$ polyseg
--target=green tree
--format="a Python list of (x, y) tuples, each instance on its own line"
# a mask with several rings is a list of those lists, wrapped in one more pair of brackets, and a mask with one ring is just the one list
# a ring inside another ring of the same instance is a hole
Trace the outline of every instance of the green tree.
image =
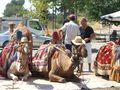
[(41, 22), (45, 24), (47, 22), (48, 12), (48, 1), (46, 0), (30, 0), (30, 1), (32, 5), (30, 12), (30, 14), (31, 14), (33, 18), (37, 18), (41, 20), (39, 21), (43, 21)]
[(12, 0), (11, 2), (7, 4), (3, 14), (4, 16), (9, 17), (13, 15), (20, 14), (21, 14), (21, 10), (22, 12), (25, 11), (26, 11), (23, 6), (23, 5), (25, 1), (23, 0)]
[(89, 17), (94, 20), (99, 20), (100, 18), (100, 16), (111, 13), (117, 11), (119, 11), (120, 10), (120, 6), (119, 3), (120, 5), (120, 0), (88, 0), (90, 1), (86, 3), (84, 7), (85, 12), (87, 15)]

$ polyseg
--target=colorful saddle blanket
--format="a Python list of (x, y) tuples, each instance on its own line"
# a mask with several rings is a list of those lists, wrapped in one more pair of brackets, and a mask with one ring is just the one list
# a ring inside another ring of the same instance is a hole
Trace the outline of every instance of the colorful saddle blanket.
[(32, 69), (39, 72), (46, 71), (47, 69), (48, 62), (47, 57), (48, 50), (49, 44), (44, 44), (46, 45), (41, 45), (38, 50), (34, 56), (32, 60)]
[(96, 57), (96, 59), (94, 63), (94, 67), (96, 68), (97, 66), (98, 70), (98, 73), (102, 75), (110, 74), (109, 73), (110, 68), (111, 70), (111, 63), (115, 58), (115, 52), (116, 44), (114, 42), (110, 41), (111, 42), (106, 43), (106, 45), (105, 45), (100, 48)]
[[(14, 56), (15, 58), (15, 48), (14, 47), (15, 43), (13, 42), (9, 42), (3, 49), (1, 52), (0, 61), (0, 65), (4, 70), (6, 72), (2, 73), (4, 72), (0, 72), (0, 75), (5, 76), (5, 74), (7, 71), (12, 61), (10, 61)], [(7, 60), (6, 58), (7, 56)]]

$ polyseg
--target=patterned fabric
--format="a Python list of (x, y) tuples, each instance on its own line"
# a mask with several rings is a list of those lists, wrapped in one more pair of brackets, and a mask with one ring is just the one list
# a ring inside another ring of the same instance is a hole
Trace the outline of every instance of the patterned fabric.
[[(65, 51), (65, 47), (59, 44), (44, 44), (40, 46), (37, 52), (33, 58), (32, 63), (32, 67), (33, 71), (36, 70), (34, 71), (43, 72), (48, 72), (48, 63), (49, 63), (51, 59), (50, 59), (56, 50), (56, 49), (61, 51), (64, 52)], [(57, 66), (58, 64), (58, 68), (60, 66), (58, 62)]]
[[(10, 62), (6, 62), (5, 59), (8, 52), (9, 52), (8, 59), (9, 57), (9, 61), (12, 53), (13, 55), (14, 51), (14, 48), (13, 47), (15, 43), (13, 42), (9, 42), (3, 49), (1, 53), (0, 62), (0, 66), (4, 68), (6, 72), (7, 68), (8, 69)], [(0, 71), (0, 75), (6, 76), (5, 75), (5, 73), (1, 72)], [(3, 66), (6, 65), (5, 67)]]
[[(17, 47), (17, 46), (16, 42), (9, 42), (3, 49), (1, 53), (0, 61), (0, 65), (4, 70), (4, 72), (0, 72), (0, 75), (5, 76), (6, 76), (6, 73), (10, 66), (13, 61), (17, 59), (17, 54), (15, 50)], [(7, 58), (6, 59), (6, 57), (7, 57)]]
[(32, 63), (33, 63), (32, 67), (33, 65), (33, 70), (36, 70), (42, 72), (40, 71), (44, 71), (44, 69), (46, 69), (48, 62), (49, 61), (45, 58), (47, 58), (48, 48), (49, 45), (47, 44), (43, 45), (41, 45), (38, 50), (34, 57), (33, 58)]
[(104, 75), (108, 74), (109, 76), (109, 71), (107, 71), (111, 69), (111, 60), (112, 62), (115, 58), (115, 52), (114, 51), (116, 47), (116, 44), (114, 42), (110, 41), (111, 42), (106, 43), (106, 45), (102, 46), (98, 52), (95, 63), (94, 62), (95, 69), (97, 66), (98, 70), (98, 73)]
[(115, 52), (115, 59), (112, 61), (111, 66), (112, 67), (110, 72), (109, 79), (112, 80), (119, 82), (120, 82), (120, 45), (118, 45), (117, 47), (116, 45)]

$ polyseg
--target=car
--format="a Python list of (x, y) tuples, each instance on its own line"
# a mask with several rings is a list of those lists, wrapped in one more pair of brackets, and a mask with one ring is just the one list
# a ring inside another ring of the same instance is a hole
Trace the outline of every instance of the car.
[[(51, 41), (51, 37), (45, 36), (39, 36), (32, 32), (31, 32), (33, 39), (33, 46), (40, 46), (40, 44), (45, 43), (49, 43)], [(0, 33), (0, 47), (4, 47), (9, 40), (9, 34), (10, 36), (9, 31), (4, 31), (6, 32)]]

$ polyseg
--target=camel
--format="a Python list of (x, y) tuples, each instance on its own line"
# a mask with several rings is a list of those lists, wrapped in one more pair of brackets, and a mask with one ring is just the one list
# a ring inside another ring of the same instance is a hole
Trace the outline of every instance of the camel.
[[(28, 49), (29, 51), (28, 43), (22, 43), (18, 44), (15, 44), (13, 45), (14, 49), (13, 47), (14, 53), (11, 52), (10, 48), (8, 48), (9, 50), (8, 51), (5, 55), (4, 61), (2, 69), (2, 71), (6, 71), (4, 72), (6, 76), (7, 77), (10, 79), (15, 80), (19, 80), (19, 76), (23, 76), (22, 80), (27, 80), (29, 75), (28, 60), (28, 51), (29, 53)], [(12, 55), (12, 59), (11, 57)]]
[[(79, 78), (74, 75), (74, 70), (76, 66), (75, 63), (76, 62), (73, 57), (69, 57), (68, 53), (67, 53), (65, 48), (63, 46), (55, 45), (46, 45), (46, 47), (42, 48), (41, 47), (45, 45), (41, 45), (38, 51), (33, 58), (32, 62), (33, 64), (33, 71), (32, 69), (33, 75), (35, 71), (39, 72), (43, 75), (49, 77), (49, 80), (53, 82), (58, 82), (62, 83), (66, 82), (66, 79), (71, 78), (73, 78), (77, 80), (75, 81), (79, 81)], [(39, 55), (39, 54), (41, 50), (46, 50), (44, 51), (48, 50), (46, 55), (43, 54), (44, 59), (43, 57), (42, 60), (43, 58), (46, 62), (47, 60), (47, 64), (45, 61), (43, 66), (44, 67), (41, 71), (40, 69), (41, 69), (39, 65), (40, 65), (42, 64), (38, 62), (42, 62), (39, 57), (41, 57), (41, 55)], [(81, 56), (82, 57), (86, 57), (87, 53), (87, 51), (84, 45), (80, 45), (79, 51), (78, 52)]]
[(94, 71), (96, 76), (100, 75), (105, 76), (109, 76), (109, 79), (112, 80), (119, 82), (120, 82), (120, 46), (118, 45), (114, 42), (111, 41), (107, 43), (103, 46), (102, 46), (98, 52), (96, 59), (94, 62), (94, 69), (95, 69)]
[(24, 50), (25, 49), (25, 46), (24, 49), (23, 48), (21, 45), (20, 47), (18, 47), (17, 51), (20, 55), (18, 60), (13, 61), (8, 70), (7, 73), (8, 78), (12, 79), (13, 80), (17, 80), (20, 78), (16, 77), (22, 75), (24, 76), (22, 80), (27, 80), (29, 75), (28, 60), (27, 62), (28, 58), (28, 53)]

